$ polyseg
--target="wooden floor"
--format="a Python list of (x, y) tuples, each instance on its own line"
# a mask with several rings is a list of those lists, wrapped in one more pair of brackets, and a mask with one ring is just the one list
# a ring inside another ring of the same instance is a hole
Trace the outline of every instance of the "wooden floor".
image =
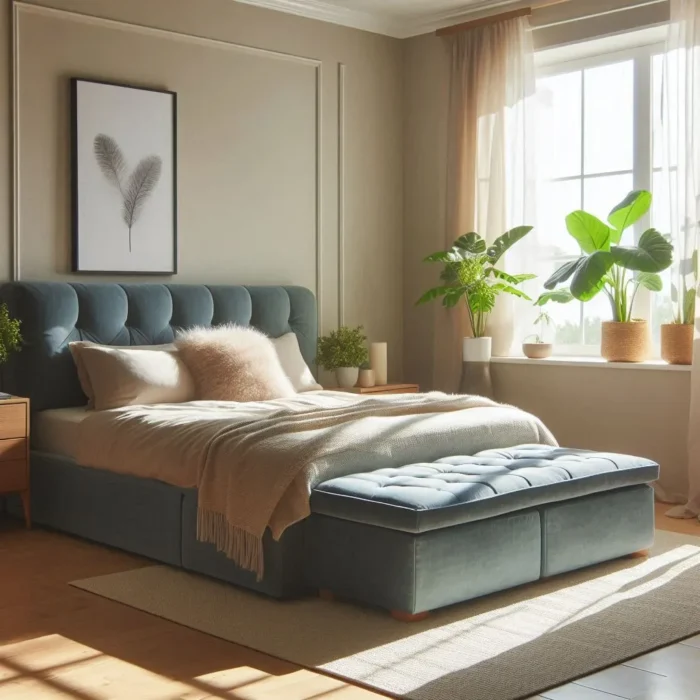
[[(180, 698), (187, 700), (209, 698), (243, 700), (374, 700), (383, 696), (298, 667), (284, 661), (206, 635), (68, 586), (69, 581), (130, 569), (148, 563), (133, 556), (39, 529), (25, 532), (16, 521), (0, 518), (0, 699), (43, 700), (47, 698), (165, 700)], [(641, 657), (538, 697), (553, 700), (698, 700), (700, 696), (700, 637)], [(661, 505), (657, 512), (657, 527), (700, 535), (700, 522), (665, 519)]]

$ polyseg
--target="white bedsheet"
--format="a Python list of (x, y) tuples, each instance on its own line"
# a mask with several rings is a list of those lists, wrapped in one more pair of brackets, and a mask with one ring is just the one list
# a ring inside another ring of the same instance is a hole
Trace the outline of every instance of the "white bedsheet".
[(32, 447), (37, 450), (73, 458), (76, 454), (79, 441), (80, 424), (91, 412), (85, 407), (72, 407), (40, 411), (33, 416), (32, 427)]

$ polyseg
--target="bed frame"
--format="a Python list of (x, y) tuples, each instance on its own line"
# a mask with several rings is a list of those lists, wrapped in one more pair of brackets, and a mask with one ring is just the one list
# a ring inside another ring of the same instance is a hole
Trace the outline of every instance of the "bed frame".
[[(205, 286), (201, 285), (44, 283), (14, 282), (0, 286), (0, 300), (7, 303), (11, 314), (22, 321), (23, 347), (0, 372), (1, 390), (31, 399), (32, 411), (86, 405), (67, 343), (81, 339), (119, 347), (171, 343), (178, 329), (234, 323), (253, 326), (274, 338), (294, 331), (307, 364), (313, 366), (317, 339), (317, 314), (315, 297), (308, 289), (292, 286)], [(258, 583), (252, 573), (241, 569), (210, 545), (196, 540), (196, 490), (179, 488), (157, 481), (79, 466), (68, 458), (32, 450), (31, 457), (32, 511), (36, 523), (256, 590), (277, 597), (291, 597), (304, 592), (304, 522), (289, 528), (278, 543), (267, 534), (264, 541), (265, 577)], [(9, 510), (16, 510), (18, 505), (9, 499)]]

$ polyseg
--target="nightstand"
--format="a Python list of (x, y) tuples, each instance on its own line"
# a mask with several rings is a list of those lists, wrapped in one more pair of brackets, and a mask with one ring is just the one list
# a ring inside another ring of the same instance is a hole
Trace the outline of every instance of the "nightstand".
[(326, 387), (331, 390), (348, 392), (365, 395), (407, 394), (408, 393), (419, 393), (419, 386), (415, 384), (389, 384), (385, 385), (381, 385), (365, 388), (357, 386), (349, 389)]
[(31, 527), (29, 465), (29, 399), (16, 397), (0, 400), (0, 494), (19, 493), (22, 500), (26, 526)]

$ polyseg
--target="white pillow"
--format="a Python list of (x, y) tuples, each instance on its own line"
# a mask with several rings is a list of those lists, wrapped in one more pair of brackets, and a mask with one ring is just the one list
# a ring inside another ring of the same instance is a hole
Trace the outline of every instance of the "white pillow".
[(79, 349), (83, 369), (88, 378), (92, 392), (93, 406), (96, 410), (106, 410), (130, 405), (164, 403), (179, 403), (193, 400), (195, 393), (193, 380), (185, 365), (175, 352), (168, 351), (93, 345), (87, 345)]
[(315, 390), (320, 390), (324, 388), (317, 383), (311, 371), (305, 362), (300, 350), (298, 339), (295, 333), (292, 332), (271, 340), (274, 346), (285, 374), (287, 375), (297, 393)]
[(90, 341), (73, 341), (69, 343), (69, 348), (76, 367), (79, 380), (82, 389), (88, 400), (88, 408), (94, 408), (94, 391), (83, 358), (83, 349), (89, 347), (113, 347), (117, 349), (125, 351), (138, 350), (148, 350), (165, 351), (175, 353), (176, 351), (174, 344), (149, 345), (133, 346), (111, 346), (97, 343)]

